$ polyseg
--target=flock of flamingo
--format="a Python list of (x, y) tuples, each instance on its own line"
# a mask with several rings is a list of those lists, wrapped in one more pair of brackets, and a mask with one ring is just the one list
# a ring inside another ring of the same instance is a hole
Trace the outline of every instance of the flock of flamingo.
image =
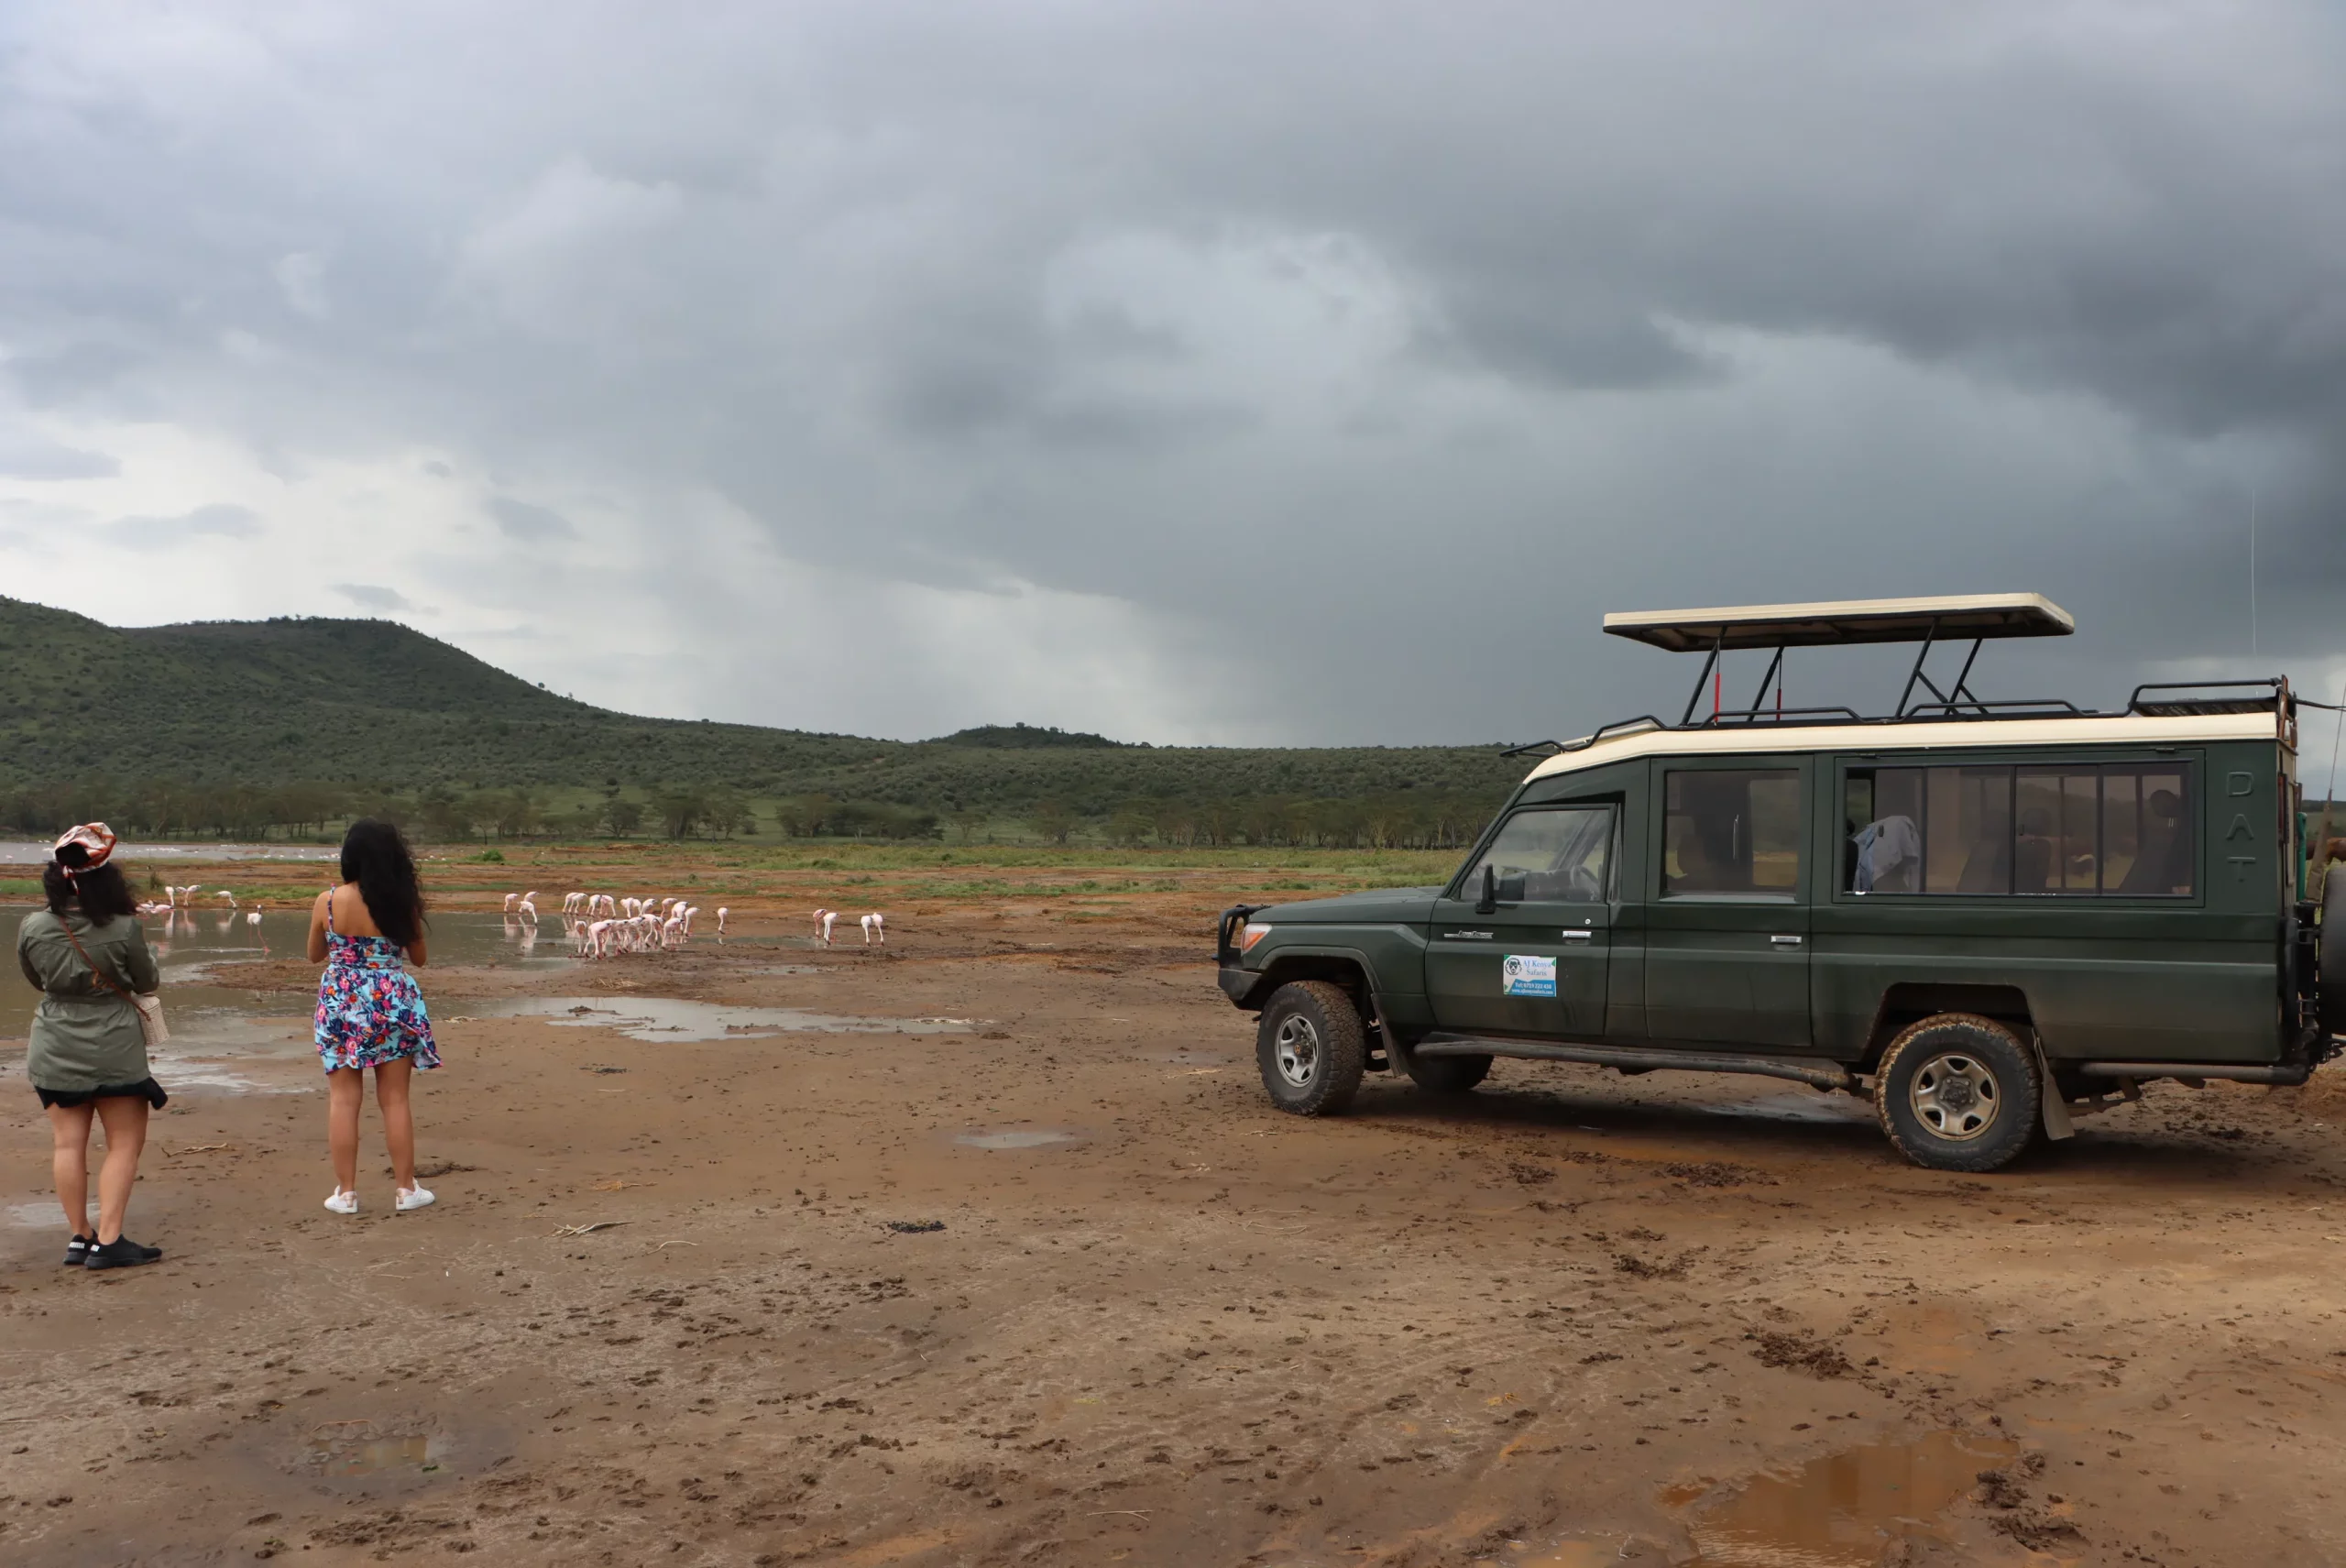
[[(166, 885), (163, 890), (168, 900), (141, 902), (137, 906), (139, 915), (166, 916), (167, 929), (171, 919), (184, 918), (192, 931), (197, 907), (197, 898), (205, 891), (198, 885), (174, 886)], [(240, 912), (248, 927), (258, 927), (262, 923), (262, 904), (248, 911), (242, 910), (232, 891), (216, 889), (217, 896), (226, 901), (227, 910), (220, 921), (220, 929), (225, 931)]]
[[(579, 956), (601, 959), (620, 953), (674, 949), (689, 942), (701, 908), (677, 897), (651, 898), (575, 892), (565, 894), (561, 911), (566, 934)], [(166, 901), (141, 902), (137, 907), (142, 916), (164, 916), (167, 933), (172, 921), (183, 918), (193, 930), (198, 900), (206, 891), (199, 885), (165, 886)], [(525, 927), (533, 938), (540, 918), (535, 891), (503, 895), (503, 908), (510, 928)], [(222, 888), (214, 892), (227, 906), (218, 925), (224, 933), (239, 913), (253, 928), (261, 927), (264, 905), (244, 911), (232, 892)], [(812, 912), (816, 939), (825, 948), (832, 947), (839, 912), (819, 907)], [(858, 917), (865, 947), (886, 945), (885, 917), (876, 911)], [(722, 905), (715, 909), (717, 935), (725, 935), (729, 910)]]
[[(561, 912), (565, 933), (581, 957), (601, 959), (620, 953), (674, 949), (689, 943), (700, 908), (679, 897), (652, 898), (573, 892), (565, 894)], [(536, 891), (504, 894), (503, 906), (506, 916), (533, 930), (540, 921)], [(859, 917), (865, 946), (886, 946), (884, 916), (875, 912)], [(839, 912), (819, 908), (813, 912), (817, 939), (826, 948), (832, 946)], [(717, 935), (725, 935), (729, 908), (719, 905), (715, 912)]]

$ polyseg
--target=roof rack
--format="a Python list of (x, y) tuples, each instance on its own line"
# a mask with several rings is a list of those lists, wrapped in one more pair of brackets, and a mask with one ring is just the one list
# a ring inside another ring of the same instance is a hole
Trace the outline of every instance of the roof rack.
[[(2261, 680), (2175, 683), (2147, 683), (2137, 686), (2130, 696), (2127, 711), (2135, 714), (2164, 717), (2203, 716), (2278, 710), (2289, 698), (2286, 679), (2270, 678)], [(2230, 696), (2198, 695), (2145, 698), (2145, 693), (2216, 694), (2227, 692), (2242, 694)]]

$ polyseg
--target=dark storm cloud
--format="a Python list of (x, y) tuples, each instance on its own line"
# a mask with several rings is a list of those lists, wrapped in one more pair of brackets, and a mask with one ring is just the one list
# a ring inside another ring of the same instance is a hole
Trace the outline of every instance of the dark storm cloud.
[[(1124, 602), (1168, 669), (1200, 671), (1243, 649), (1245, 678), (1186, 707), (1213, 734), (1398, 740), (1530, 734), (1669, 699), (1675, 666), (1595, 634), (1606, 608), (2041, 587), (2079, 614), (2076, 646), (2011, 652), (2011, 683), (2108, 698), (2149, 662), (2346, 661), (2331, 610), (2346, 573), (2346, 35), (2323, 5), (1716, 4), (1690, 5), (708, 6), (684, 23), (622, 6), (214, 9), (129, 31), (60, 4), (0, 18), (0, 376), (37, 412), (177, 424), (241, 441), (288, 470), (329, 456), (630, 498), (653, 559), (674, 497), (714, 494), (746, 515), (784, 565), (985, 596), (1010, 583)], [(907, 706), (927, 684), (913, 652), (871, 652), (863, 729), (911, 731), (968, 721)], [(507, 539), (585, 543), (561, 513), (499, 493), (478, 501)], [(1028, 715), (1127, 733), (1118, 713)], [(2250, 512), (2264, 570), (2250, 626)]]

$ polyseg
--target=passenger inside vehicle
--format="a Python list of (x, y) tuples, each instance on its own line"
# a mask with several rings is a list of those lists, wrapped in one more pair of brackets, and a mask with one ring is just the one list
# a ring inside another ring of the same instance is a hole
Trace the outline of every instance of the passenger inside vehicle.
[(2022, 814), (2014, 860), (2013, 893), (2023, 894), (2044, 894), (2051, 892), (2055, 848), (2050, 834), (2050, 820), (2042, 811), (2031, 810)]
[(2174, 791), (2159, 788), (2147, 796), (2142, 849), (2116, 891), (2122, 894), (2168, 894), (2190, 893), (2193, 883), (2193, 845), (2183, 821), (2183, 802)]
[(1900, 813), (1871, 822), (1852, 837), (1857, 855), (1852, 890), (1858, 893), (1910, 893), (1915, 891), (1917, 872), (1921, 863), (1922, 838), (1913, 818)]

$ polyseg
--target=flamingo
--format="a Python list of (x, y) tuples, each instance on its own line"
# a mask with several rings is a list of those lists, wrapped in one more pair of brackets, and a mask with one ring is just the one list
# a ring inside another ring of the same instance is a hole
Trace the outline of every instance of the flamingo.
[(508, 915), (515, 914), (516, 906), (520, 895), (510, 892), (503, 895), (502, 912)]
[(717, 932), (721, 938), (725, 933), (729, 910), (727, 906), (718, 906), (716, 911), (717, 918)]
[(516, 912), (533, 927), (540, 918), (534, 901), (536, 890), (532, 890), (521, 896)]
[(833, 944), (833, 927), (838, 917), (837, 911), (820, 910), (817, 916), (820, 928), (820, 938), (823, 946), (828, 948)]
[(882, 916), (876, 912), (861, 916), (861, 923), (866, 946), (872, 945), (876, 935), (878, 945), (885, 946), (884, 922)]

